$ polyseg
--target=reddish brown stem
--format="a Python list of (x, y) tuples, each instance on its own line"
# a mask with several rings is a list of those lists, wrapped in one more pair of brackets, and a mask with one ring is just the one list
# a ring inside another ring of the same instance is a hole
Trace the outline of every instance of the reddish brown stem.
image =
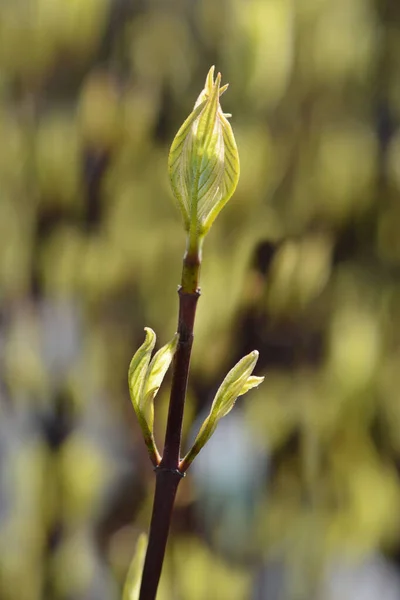
[(178, 326), (179, 340), (177, 350), (174, 359), (170, 401), (163, 456), (160, 466), (171, 469), (178, 469), (179, 465), (182, 426), (184, 407), (190, 363), (191, 352), (193, 341), (193, 331), (196, 307), (199, 296), (199, 291), (192, 293), (184, 293), (181, 287), (178, 292), (180, 301)]
[(156, 467), (156, 483), (152, 516), (151, 520), (149, 538), (143, 572), (139, 598), (142, 600), (155, 600), (159, 581), (161, 574), (174, 502), (181, 475), (178, 471), (166, 470), (160, 467)]
[(173, 363), (173, 370), (170, 400), (163, 457), (160, 464), (156, 469), (156, 484), (152, 515), (149, 534), (149, 539), (144, 566), (139, 600), (155, 600), (163, 563), (170, 526), (172, 511), (178, 486), (183, 475), (179, 470), (182, 425), (193, 339), (193, 331), (197, 302), (201, 292), (197, 289), (200, 259), (186, 254), (184, 260), (182, 278), (182, 285), (179, 289), (179, 313), (178, 326), (179, 340)]

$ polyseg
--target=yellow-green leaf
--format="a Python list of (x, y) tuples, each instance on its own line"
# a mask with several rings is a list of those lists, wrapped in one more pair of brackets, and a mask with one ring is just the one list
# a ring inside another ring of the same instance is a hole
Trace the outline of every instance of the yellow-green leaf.
[(218, 420), (230, 412), (234, 405), (237, 398), (245, 393), (251, 388), (259, 385), (265, 379), (262, 377), (250, 377), (260, 354), (255, 350), (242, 358), (228, 373), (217, 392), (210, 411), (210, 416)]
[(167, 370), (171, 362), (177, 346), (178, 340), (177, 333), (172, 340), (158, 351), (151, 361), (151, 355), (156, 342), (156, 334), (151, 328), (145, 328), (146, 336), (145, 340), (133, 357), (130, 364), (128, 376), (130, 394), (133, 406), (137, 416), (149, 454), (152, 463), (156, 466), (159, 465), (160, 457), (154, 437), (153, 431), (154, 413), (153, 404), (154, 398), (161, 384)]
[(240, 360), (228, 373), (217, 392), (209, 414), (203, 423), (192, 447), (181, 462), (179, 470), (184, 471), (188, 468), (195, 457), (208, 441), (215, 430), (219, 420), (231, 411), (238, 397), (244, 394), (251, 389), (261, 384), (264, 378), (251, 375), (259, 356), (258, 351), (253, 351)]
[(151, 430), (153, 429), (154, 411), (153, 402), (166, 373), (171, 363), (176, 350), (179, 338), (179, 334), (175, 334), (172, 340), (160, 349), (154, 356), (149, 365), (144, 385), (141, 403), (141, 409)]
[(140, 404), (142, 396), (142, 393), (151, 356), (153, 350), (156, 342), (156, 334), (151, 328), (145, 328), (146, 336), (144, 343), (142, 344), (133, 357), (129, 366), (128, 379), (131, 400), (136, 413), (141, 413)]

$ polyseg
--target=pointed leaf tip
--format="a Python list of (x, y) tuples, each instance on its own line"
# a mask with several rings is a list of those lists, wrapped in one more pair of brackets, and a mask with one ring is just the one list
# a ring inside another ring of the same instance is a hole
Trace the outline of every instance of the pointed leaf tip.
[(128, 377), (129, 387), (132, 403), (137, 413), (140, 405), (140, 400), (145, 379), (152, 351), (153, 351), (156, 341), (156, 333), (150, 328), (146, 327), (144, 330), (146, 335), (144, 341), (132, 358), (129, 368)]
[(244, 394), (253, 386), (246, 388), (249, 379), (257, 361), (259, 356), (258, 350), (254, 350), (243, 358), (229, 371), (217, 392), (211, 408), (210, 416), (218, 420), (230, 412), (234, 405), (238, 397)]
[(171, 341), (161, 348), (154, 356), (149, 365), (143, 391), (142, 406), (142, 410), (148, 422), (150, 429), (153, 429), (154, 412), (153, 403), (154, 399), (161, 385), (167, 371), (171, 363), (176, 350), (179, 338), (179, 335), (176, 333)]
[(134, 355), (129, 366), (128, 377), (129, 388), (132, 404), (139, 422), (150, 457), (155, 467), (158, 463), (160, 458), (153, 435), (154, 415), (154, 399), (159, 389), (175, 353), (178, 341), (177, 333), (172, 340), (158, 351), (151, 360), (151, 356), (155, 346), (156, 340), (156, 334), (152, 329), (145, 327), (146, 336), (143, 343)]
[(251, 389), (260, 385), (263, 381), (264, 377), (253, 376), (252, 373), (259, 356), (258, 350), (254, 350), (243, 358), (229, 371), (218, 390), (211, 407), (210, 413), (203, 423), (192, 447), (180, 464), (180, 468), (183, 472), (188, 468), (201, 449), (207, 442), (215, 430), (219, 420), (231, 411), (238, 397), (245, 394)]

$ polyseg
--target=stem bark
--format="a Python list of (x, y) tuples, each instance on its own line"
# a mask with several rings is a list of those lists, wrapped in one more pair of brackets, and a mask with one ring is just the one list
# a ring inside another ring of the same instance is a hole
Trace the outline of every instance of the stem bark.
[(170, 526), (173, 507), (179, 483), (184, 475), (179, 469), (182, 426), (193, 338), (193, 332), (197, 303), (200, 293), (198, 285), (201, 259), (199, 251), (194, 253), (187, 251), (184, 257), (181, 286), (178, 291), (179, 297), (179, 309), (178, 326), (179, 340), (173, 363), (173, 371), (169, 409), (163, 456), (161, 462), (155, 470), (156, 474), (156, 483), (149, 537), (142, 578), (139, 600), (155, 600), (162, 569)]

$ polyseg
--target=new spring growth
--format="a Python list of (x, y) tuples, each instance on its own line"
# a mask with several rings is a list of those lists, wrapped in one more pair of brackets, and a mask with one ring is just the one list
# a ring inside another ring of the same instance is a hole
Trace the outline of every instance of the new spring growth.
[[(129, 367), (129, 388), (132, 401), (152, 462), (156, 467), (156, 484), (148, 544), (144, 561), (144, 537), (140, 542), (128, 576), (123, 598), (127, 600), (155, 600), (163, 562), (175, 497), (181, 477), (214, 432), (220, 419), (229, 413), (238, 398), (263, 381), (263, 377), (252, 376), (259, 352), (253, 351), (238, 362), (227, 375), (218, 390), (208, 416), (201, 427), (193, 446), (181, 461), (180, 456), (183, 420), (197, 302), (200, 295), (199, 280), (202, 242), (218, 214), (234, 192), (239, 178), (239, 157), (231, 127), (220, 105), (220, 97), (228, 86), (221, 86), (221, 75), (214, 76), (214, 66), (207, 75), (204, 89), (199, 96), (190, 115), (179, 130), (172, 144), (168, 161), (169, 173), (173, 192), (181, 212), (187, 236), (187, 246), (183, 261), (181, 284), (179, 288), (179, 305), (178, 334), (151, 358), (156, 339), (155, 333), (147, 327), (145, 341), (135, 354)], [(154, 398), (175, 354), (170, 401), (162, 460), (157, 449), (153, 432)], [(138, 574), (143, 564), (143, 572), (140, 588)]]
[(242, 358), (229, 372), (223, 381), (217, 392), (211, 407), (210, 413), (204, 422), (199, 432), (191, 449), (181, 462), (180, 469), (183, 473), (189, 467), (193, 460), (204, 446), (213, 434), (220, 419), (228, 414), (232, 409), (238, 397), (243, 395), (251, 389), (260, 385), (263, 381), (264, 377), (253, 376), (252, 373), (256, 364), (259, 354), (255, 349), (254, 351)]
[[(227, 84), (221, 87), (221, 76), (219, 72), (214, 80), (214, 67), (210, 68), (204, 87), (197, 100), (192, 112), (180, 128), (171, 146), (168, 165), (172, 188), (182, 214), (185, 227), (188, 234), (188, 253), (196, 260), (184, 262), (181, 290), (189, 296), (197, 294), (198, 270), (202, 241), (218, 214), (234, 192), (239, 178), (239, 156), (231, 127), (220, 105), (220, 97), (227, 88)], [(161, 459), (153, 436), (153, 401), (177, 348), (178, 334), (165, 346), (158, 351), (150, 362), (156, 339), (155, 333), (146, 327), (146, 339), (132, 359), (129, 370), (129, 384), (131, 399), (141, 427), (150, 457), (154, 465), (158, 465)], [(231, 411), (237, 398), (262, 382), (264, 378), (251, 376), (258, 358), (258, 352), (254, 351), (242, 359), (228, 374), (221, 385), (213, 402), (210, 413), (201, 428), (193, 446), (178, 466), (184, 472), (214, 432), (219, 420)]]
[(214, 81), (214, 67), (211, 67), (206, 79), (205, 86), (198, 98), (191, 113), (180, 128), (174, 139), (169, 153), (168, 166), (172, 189), (180, 209), (188, 236), (188, 250), (199, 250), (203, 239), (218, 214), (233, 194), (239, 178), (239, 157), (234, 136), (228, 119), (231, 115), (223, 113), (219, 101), (221, 95), (226, 91), (228, 84), (221, 87), (221, 76), (219, 72)]
[(160, 461), (160, 456), (156, 446), (153, 432), (154, 414), (154, 399), (159, 389), (175, 353), (178, 341), (178, 334), (176, 334), (170, 342), (164, 346), (150, 359), (156, 342), (156, 334), (151, 328), (145, 328), (146, 336), (145, 340), (133, 357), (130, 364), (128, 375), (128, 380), (131, 400), (139, 422), (149, 454), (154, 466), (158, 465)]

